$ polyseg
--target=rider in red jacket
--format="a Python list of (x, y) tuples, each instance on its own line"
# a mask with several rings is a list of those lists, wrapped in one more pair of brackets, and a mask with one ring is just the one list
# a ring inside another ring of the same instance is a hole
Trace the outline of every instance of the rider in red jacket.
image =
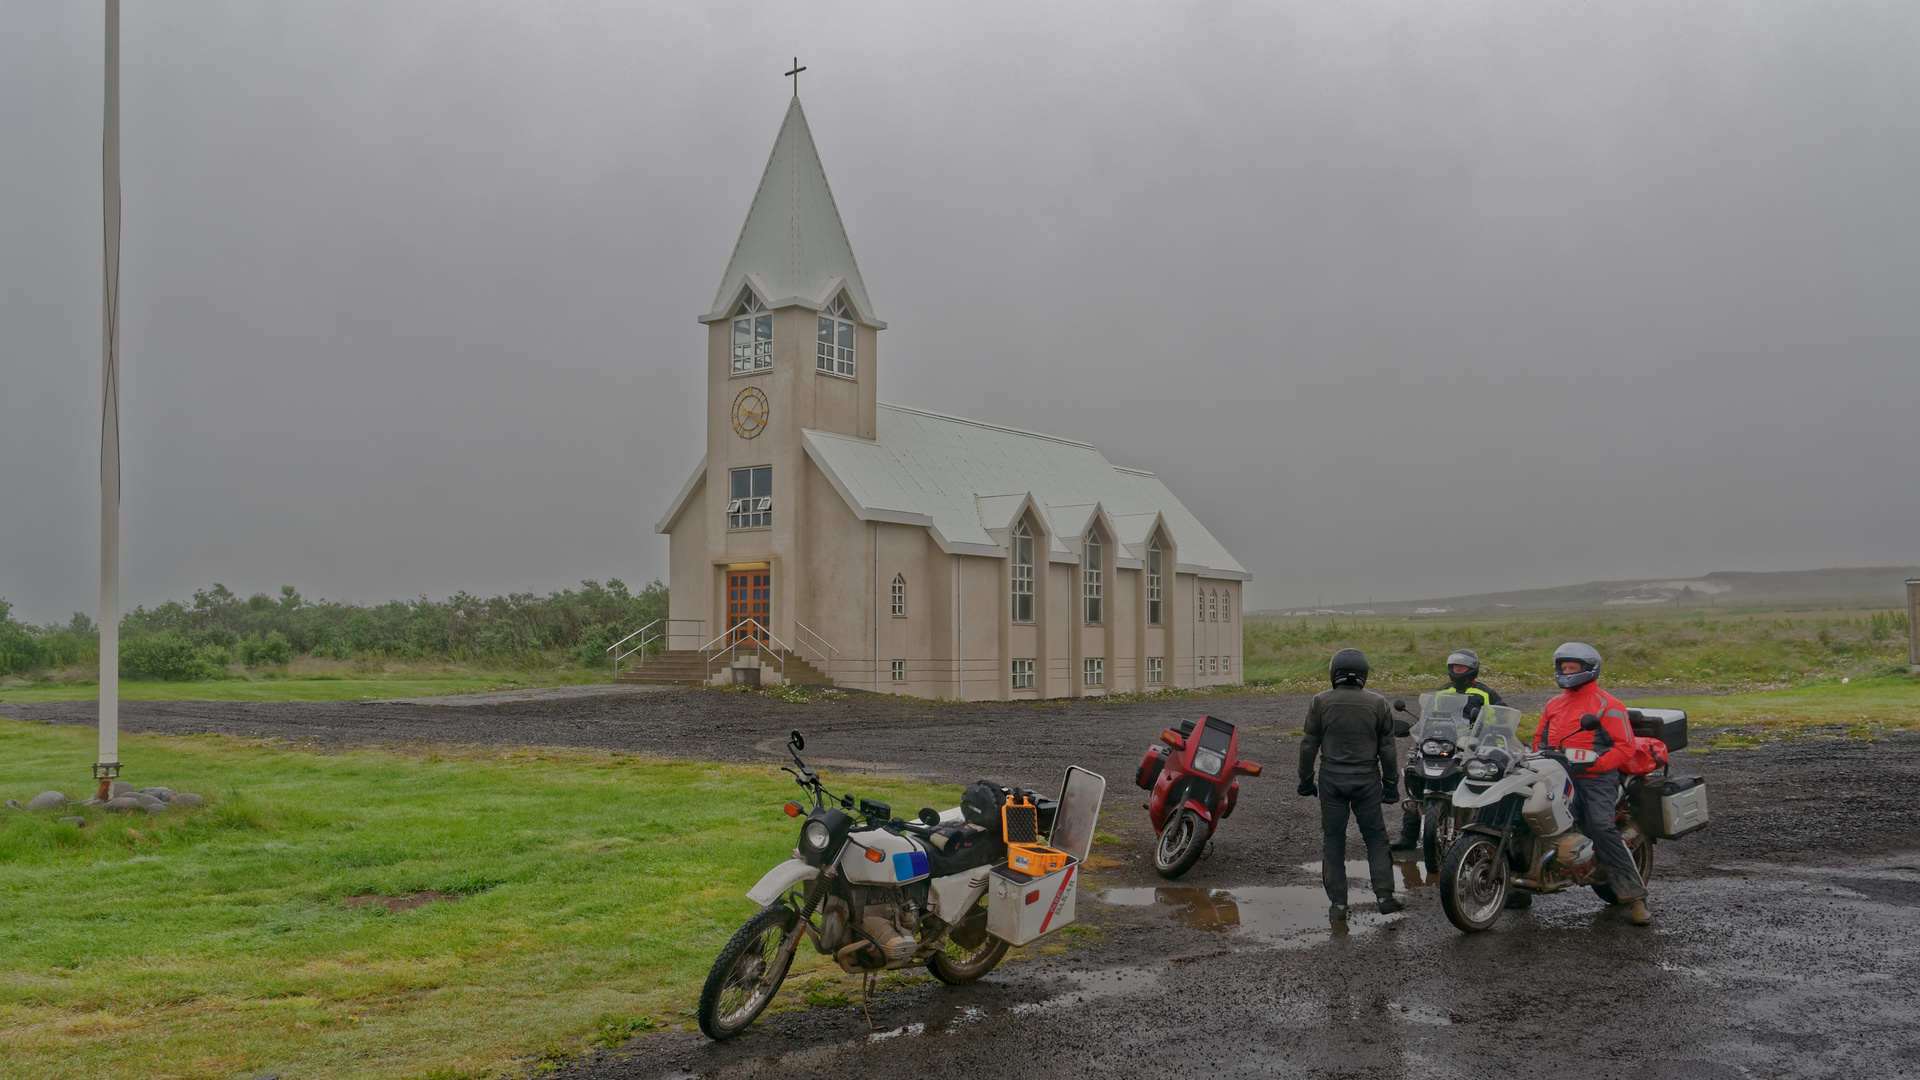
[[(1651, 923), (1644, 884), (1615, 823), (1622, 767), (1634, 742), (1625, 705), (1596, 685), (1601, 656), (1591, 645), (1569, 641), (1554, 652), (1555, 679), (1563, 691), (1545, 706), (1535, 740), (1535, 748), (1589, 749), (1600, 754), (1599, 760), (1575, 768), (1571, 778), (1578, 793), (1573, 806), (1579, 828), (1594, 843), (1596, 859), (1607, 872), (1607, 880), (1619, 903), (1628, 907), (1630, 921), (1642, 927)], [(1581, 730), (1581, 716), (1590, 713), (1599, 718), (1601, 726), (1591, 732)]]

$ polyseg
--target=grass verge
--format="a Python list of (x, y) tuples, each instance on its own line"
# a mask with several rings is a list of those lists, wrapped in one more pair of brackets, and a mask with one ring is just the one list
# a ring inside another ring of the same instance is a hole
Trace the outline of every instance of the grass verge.
[[(684, 1025), (715, 952), (753, 907), (741, 894), (791, 847), (793, 826), (778, 807), (793, 792), (789, 778), (769, 768), (666, 763), (619, 754), (530, 750), (403, 755), (369, 750), (325, 755), (219, 736), (122, 736), (130, 780), (208, 794), (205, 810), (131, 820), (88, 811), (0, 812), (0, 1068), (7, 1077), (288, 1075), (350, 1078), (477, 1075), (548, 1059), (654, 1027)], [(0, 720), (0, 794), (21, 799), (82, 775), (93, 751), (91, 730)], [(850, 786), (903, 807), (952, 805), (955, 790), (859, 777)], [(353, 897), (408, 897), (426, 891), (458, 896), (399, 911)], [(803, 977), (826, 962), (805, 949), (795, 971)], [(54, 819), (78, 812), (89, 822), (77, 828)]]
[[(194, 681), (121, 681), (119, 694), (122, 701), (300, 701), (379, 700), (607, 682), (610, 676), (604, 671), (579, 670), (541, 672), (451, 671), (436, 668), (423, 671), (404, 670), (387, 676), (322, 671), (257, 677)], [(35, 703), (93, 700), (99, 695), (96, 682), (16, 681), (0, 685), (0, 703)]]
[(1732, 695), (1638, 699), (1630, 703), (1635, 706), (1686, 709), (1690, 724), (1768, 728), (1823, 726), (1902, 730), (1920, 730), (1920, 679), (1899, 675), (1842, 683), (1830, 682), (1782, 690)]

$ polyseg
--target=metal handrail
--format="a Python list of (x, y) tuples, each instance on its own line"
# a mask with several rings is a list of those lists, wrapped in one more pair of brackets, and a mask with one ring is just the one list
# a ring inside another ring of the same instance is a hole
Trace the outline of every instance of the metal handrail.
[[(838, 650), (821, 635), (797, 620), (794, 621), (797, 629), (796, 638), (804, 648), (810, 648), (816, 656), (820, 657), (825, 669), (823, 673), (828, 680), (832, 680), (833, 661), (837, 656)], [(811, 645), (806, 640), (807, 635), (816, 639), (821, 646), (825, 646), (827, 653), (822, 653), (819, 647)]]
[[(613, 678), (617, 683), (620, 663), (624, 659), (637, 653), (641, 655), (640, 665), (644, 665), (646, 650), (649, 645), (658, 640), (665, 635), (655, 634), (647, 636), (649, 631), (667, 620), (663, 619), (654, 620), (608, 647), (607, 652), (613, 653)], [(615, 651), (637, 636), (642, 636), (639, 644), (623, 651)]]
[[(773, 634), (771, 630), (756, 619), (746, 619), (729, 627), (699, 650), (705, 655), (705, 675), (710, 681), (714, 661), (719, 655), (746, 647), (762, 653), (766, 651), (766, 641), (780, 647), (775, 654), (778, 660), (781, 680), (785, 682), (784, 664), (785, 654), (795, 652), (793, 648)], [(746, 641), (736, 641), (715, 649), (724, 639), (735, 636), (744, 632), (750, 634)], [(758, 637), (751, 636), (751, 629), (756, 629), (766, 638), (765, 643)]]

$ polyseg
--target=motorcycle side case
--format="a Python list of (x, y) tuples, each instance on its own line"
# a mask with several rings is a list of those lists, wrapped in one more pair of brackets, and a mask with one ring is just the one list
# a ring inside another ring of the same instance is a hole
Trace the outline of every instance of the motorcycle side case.
[(1632, 785), (1628, 792), (1629, 805), (1635, 822), (1643, 832), (1657, 839), (1670, 840), (1681, 838), (1708, 825), (1709, 819), (1706, 782), (1702, 777), (1680, 777), (1646, 778)]
[(996, 867), (989, 873), (988, 896), (988, 932), (1014, 946), (1022, 946), (1072, 923), (1076, 917), (1075, 904), (1078, 881), (1078, 862), (1069, 862), (1066, 866), (1049, 874), (1038, 876), (1022, 874), (1003, 867)]
[(1136, 785), (1142, 789), (1151, 791), (1161, 772), (1170, 753), (1170, 748), (1163, 746), (1156, 746), (1148, 749), (1142, 758), (1136, 772)]
[(1631, 729), (1635, 735), (1645, 738), (1658, 738), (1665, 744), (1670, 752), (1677, 752), (1688, 747), (1687, 714), (1680, 710), (1654, 709), (1628, 709), (1628, 715)]

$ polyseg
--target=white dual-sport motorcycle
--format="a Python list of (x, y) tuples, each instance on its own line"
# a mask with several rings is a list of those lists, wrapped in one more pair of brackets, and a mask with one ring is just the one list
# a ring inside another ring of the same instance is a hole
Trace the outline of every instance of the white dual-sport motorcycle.
[[(1486, 706), (1462, 744), (1464, 777), (1452, 794), (1452, 806), (1473, 818), (1454, 840), (1443, 862), (1439, 883), (1443, 908), (1450, 921), (1464, 933), (1491, 929), (1513, 892), (1533, 896), (1586, 885), (1609, 904), (1617, 899), (1595, 857), (1593, 842), (1575, 829), (1573, 770), (1599, 759), (1595, 751), (1577, 748), (1528, 749), (1518, 735), (1519, 710), (1503, 706)], [(1643, 881), (1651, 880), (1655, 839), (1677, 839), (1707, 824), (1706, 784), (1699, 778), (1648, 777), (1629, 780), (1617, 801), (1616, 825)], [(1685, 713), (1665, 710), (1629, 710), (1634, 732), (1660, 737), (1673, 751), (1685, 747)], [(1584, 715), (1580, 728), (1589, 732), (1601, 726), (1596, 716)]]
[[(970, 787), (964, 805), (940, 813), (924, 808), (913, 822), (894, 818), (889, 804), (827, 792), (817, 773), (799, 757), (805, 742), (797, 730), (788, 742), (794, 765), (784, 767), (811, 797), (811, 810), (789, 801), (786, 813), (803, 819), (793, 857), (770, 870), (746, 895), (761, 906), (723, 947), (705, 984), (696, 1015), (702, 1032), (716, 1041), (732, 1037), (754, 1021), (776, 994), (803, 938), (849, 973), (867, 973), (924, 964), (934, 977), (954, 986), (978, 980), (1002, 962), (1010, 942), (989, 932), (988, 884), (1009, 853), (998, 824), (1001, 789), (976, 800), (976, 789), (993, 788), (985, 783)], [(1035, 906), (1039, 934), (1072, 921), (1072, 872), (1041, 879), (1011, 902)], [(1052, 828), (1058, 806), (1053, 799), (1036, 799), (1042, 833)], [(1075, 820), (1086, 816), (1084, 832), (1090, 845), (1098, 798), (1090, 808), (1068, 813)]]

